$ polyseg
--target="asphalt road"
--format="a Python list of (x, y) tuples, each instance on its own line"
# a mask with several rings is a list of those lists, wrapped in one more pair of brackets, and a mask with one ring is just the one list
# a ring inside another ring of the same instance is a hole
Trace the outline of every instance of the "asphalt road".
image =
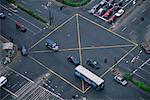
[[(137, 13), (126, 18), (124, 23), (122, 23), (112, 30), (122, 35), (112, 34), (110, 30), (105, 29), (105, 27), (109, 28), (110, 24), (107, 23), (90, 15), (86, 12), (87, 8), (81, 9), (75, 9), (67, 8), (62, 11), (60, 11), (56, 4), (52, 4), (52, 11), (54, 14), (54, 19), (53, 24), (59, 27), (58, 28), (53, 30), (45, 25), (36, 20), (25, 13), (19, 10), (18, 14), (12, 14), (12, 16), (6, 16), (8, 17), (0, 22), (2, 26), (1, 31), (3, 36), (9, 39), (10, 35), (14, 39), (14, 43), (18, 45), (19, 47), (23, 45), (27, 46), (29, 49), (30, 56), (26, 57), (19, 56), (19, 58), (10, 65), (8, 67), (12, 69), (19, 74), (20, 78), (14, 80), (18, 80), (18, 84), (23, 84), (24, 80), (27, 80), (26, 88), (22, 86), (19, 86), (24, 89), (22, 91), (28, 90), (30, 86), (35, 85), (31, 82), (36, 82), (37, 79), (42, 77), (47, 73), (51, 73), (47, 77), (40, 85), (46, 89), (55, 93), (65, 98), (70, 99), (72, 95), (77, 94), (81, 96), (85, 96), (91, 99), (96, 99), (101, 98), (110, 100), (117, 99), (125, 99), (123, 98), (141, 100), (143, 99), (148, 100), (149, 98), (149, 94), (139, 89), (129, 82), (126, 88), (120, 85), (113, 80), (114, 73), (108, 71), (108, 74), (103, 73), (114, 65), (115, 60), (119, 61), (118, 67), (122, 73), (132, 70), (139, 69), (135, 74), (135, 78), (142, 80), (144, 82), (149, 84), (149, 73), (141, 72), (142, 70), (138, 67), (142, 64), (150, 57), (143, 52), (140, 54), (140, 58), (136, 64), (136, 66), (130, 66), (130, 63), (126, 64), (125, 62), (128, 61), (130, 62), (134, 56), (138, 55), (138, 54), (141, 49), (139, 46), (135, 50), (130, 50), (135, 46), (135, 44), (128, 41), (135, 40), (132, 38), (138, 37), (135, 42), (139, 44), (139, 40), (142, 41), (145, 34), (137, 34), (137, 32), (145, 32), (145, 27), (149, 27), (148, 17), (147, 17), (149, 13), (146, 7), (150, 3), (146, 3), (142, 5), (146, 10), (142, 11), (141, 15), (137, 16)], [(92, 88), (90, 89), (84, 94), (81, 93), (83, 89), (86, 89), (89, 85), (86, 83), (84, 83), (84, 88), (82, 81), (74, 76), (74, 66), (70, 63), (65, 60), (68, 55), (72, 55), (76, 57), (84, 65), (98, 75), (103, 77), (105, 80), (105, 89), (101, 91), (96, 91)], [(45, 38), (51, 38), (59, 44), (62, 51), (57, 53), (45, 52), (46, 48), (43, 46)], [(32, 7), (38, 12), (47, 17), (47, 13), (45, 9), (41, 4), (46, 5), (44, 1), (39, 2), (29, 1), (30, 3), (26, 3), (19, 1), (28, 7)], [(10, 81), (10, 85), (14, 88), (10, 89), (7, 84), (2, 91), (5, 91), (2, 97), (5, 99), (4, 97), (9, 98), (10, 94), (15, 95), (22, 95), (18, 94), (19, 88), (14, 85), (14, 81)], [(100, 62), (100, 70), (95, 70), (88, 66), (85, 62), (87, 58), (93, 58)], [(26, 33), (22, 33), (15, 29), (15, 21), (19, 21), (23, 23), (28, 29)], [(85, 50), (78, 51), (71, 49), (75, 51), (67, 50), (70, 48), (79, 48), (90, 47), (92, 48), (100, 46), (98, 50), (97, 49)], [(8, 13), (8, 7), (7, 2), (0, 6), (4, 12)], [(72, 16), (77, 13), (81, 13), (84, 17), (75, 17), (79, 15), (76, 15), (71, 21), (66, 21), (66, 20)], [(141, 69), (149, 70), (149, 64), (145, 64)], [(105, 58), (108, 58), (108, 64), (103, 63)], [(141, 16), (145, 16), (143, 21), (138, 20)], [(67, 22), (67, 24), (60, 26), (59, 25), (65, 21)], [(95, 25), (94, 22), (97, 22), (104, 26)], [(7, 76), (10, 80), (16, 76)], [(138, 74), (142, 74), (142, 78), (144, 77), (144, 80), (140, 78)], [(142, 30), (138, 30), (136, 29), (143, 26)], [(118, 46), (116, 45), (124, 45), (117, 48), (112, 48)], [(131, 38), (130, 31), (134, 31), (131, 34), (134, 34)], [(42, 13), (36, 9), (42, 9)], [(92, 21), (86, 19), (87, 15), (89, 19), (92, 19)], [(138, 17), (133, 20), (134, 15)], [(34, 2), (35, 6), (31, 6)], [(38, 53), (35, 51), (42, 51)], [(138, 11), (142, 9), (142, 6), (141, 9), (137, 9)], [(37, 99), (36, 95), (33, 96)], [(80, 39), (78, 38), (80, 34)], [(82, 56), (80, 55), (82, 51)], [(90, 6), (94, 4), (88, 5)], [(37, 43), (37, 45), (33, 44)], [(113, 47), (109, 46), (112, 45)], [(139, 25), (136, 24), (139, 23)]]

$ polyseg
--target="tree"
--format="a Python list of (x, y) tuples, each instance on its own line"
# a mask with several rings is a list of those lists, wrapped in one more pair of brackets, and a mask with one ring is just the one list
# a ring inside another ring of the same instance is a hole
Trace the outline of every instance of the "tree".
[(16, 0), (6, 0), (10, 3), (16, 4)]

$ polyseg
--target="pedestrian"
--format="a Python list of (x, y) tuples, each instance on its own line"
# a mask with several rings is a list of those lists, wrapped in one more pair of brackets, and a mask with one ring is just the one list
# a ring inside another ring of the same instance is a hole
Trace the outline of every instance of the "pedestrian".
[(141, 21), (144, 21), (144, 19), (145, 18), (141, 17)]
[(104, 63), (107, 63), (107, 57), (104, 61)]
[(64, 6), (62, 6), (61, 5), (60, 10), (63, 10)]

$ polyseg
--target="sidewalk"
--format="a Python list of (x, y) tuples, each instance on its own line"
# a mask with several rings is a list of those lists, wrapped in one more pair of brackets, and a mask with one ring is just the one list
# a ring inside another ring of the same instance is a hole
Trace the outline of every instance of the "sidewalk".
[[(10, 62), (14, 61), (18, 54), (18, 50), (17, 45), (13, 44), (13, 49), (11, 50), (3, 50), (2, 47), (3, 43), (10, 42), (9, 40), (0, 35), (0, 48), (1, 46), (0, 51), (1, 51), (0, 60), (0, 69), (4, 67), (3, 65), (6, 65), (3, 63), (7, 60), (8, 60), (8, 63), (6, 61), (6, 64), (12, 63)], [(6, 59), (7, 57), (8, 59)], [(10, 61), (9, 62), (9, 60), (10, 60)]]

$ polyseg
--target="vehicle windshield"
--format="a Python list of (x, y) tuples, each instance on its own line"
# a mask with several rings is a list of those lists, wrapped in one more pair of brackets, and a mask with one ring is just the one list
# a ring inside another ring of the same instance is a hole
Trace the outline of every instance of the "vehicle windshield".
[(53, 42), (52, 47), (55, 47), (56, 45), (56, 43), (54, 43)]

